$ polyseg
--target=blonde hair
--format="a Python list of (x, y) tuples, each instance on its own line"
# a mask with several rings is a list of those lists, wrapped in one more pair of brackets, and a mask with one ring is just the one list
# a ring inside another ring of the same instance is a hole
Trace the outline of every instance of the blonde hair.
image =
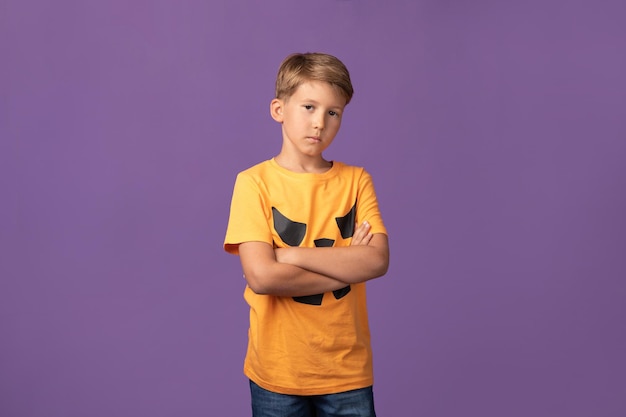
[(286, 57), (281, 64), (278, 73), (276, 81), (276, 98), (281, 99), (285, 99), (291, 96), (300, 85), (309, 81), (319, 81), (326, 82), (338, 90), (341, 95), (346, 99), (346, 106), (350, 101), (354, 92), (349, 73), (345, 65), (337, 58), (331, 55), (322, 53), (295, 53)]

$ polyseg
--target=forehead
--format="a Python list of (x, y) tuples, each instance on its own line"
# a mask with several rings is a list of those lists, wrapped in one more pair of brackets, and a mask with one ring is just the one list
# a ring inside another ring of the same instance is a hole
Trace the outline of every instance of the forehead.
[(290, 98), (297, 100), (313, 100), (329, 106), (342, 108), (346, 105), (346, 100), (337, 87), (334, 86), (329, 83), (321, 81), (308, 81), (299, 85)]

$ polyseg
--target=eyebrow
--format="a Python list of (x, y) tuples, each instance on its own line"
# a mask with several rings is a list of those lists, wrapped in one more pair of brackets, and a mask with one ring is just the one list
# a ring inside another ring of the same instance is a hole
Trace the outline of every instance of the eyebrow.
[[(320, 104), (319, 102), (313, 99), (307, 98), (306, 97), (301, 100), (302, 102), (306, 102), (318, 105)], [(337, 110), (335, 109), (342, 110), (345, 108), (345, 104), (344, 106), (334, 104), (328, 107), (330, 108), (328, 109)]]

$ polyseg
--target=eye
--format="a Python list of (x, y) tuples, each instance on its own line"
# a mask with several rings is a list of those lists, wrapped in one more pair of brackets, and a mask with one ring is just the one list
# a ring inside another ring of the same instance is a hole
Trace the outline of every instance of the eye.
[(335, 111), (332, 111), (332, 110), (328, 112), (329, 115), (333, 117), (338, 117), (339, 115), (340, 114)]
[(313, 106), (311, 105), (305, 105), (303, 106), (306, 110), (310, 110), (313, 109)]

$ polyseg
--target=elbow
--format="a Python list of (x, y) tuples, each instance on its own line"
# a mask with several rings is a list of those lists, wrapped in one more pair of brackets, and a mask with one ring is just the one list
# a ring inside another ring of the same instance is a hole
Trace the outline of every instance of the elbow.
[(358, 283), (363, 282), (381, 277), (387, 273), (389, 266), (389, 255), (387, 250), (377, 250), (371, 252), (368, 256), (363, 265), (363, 268), (358, 270), (355, 274), (348, 274), (345, 276), (339, 277), (340, 280), (350, 283)]
[(384, 275), (388, 272), (389, 264), (389, 252), (386, 250), (381, 252), (375, 257), (373, 270), (376, 277), (380, 277)]
[(247, 284), (248, 286), (252, 291), (253, 292), (258, 295), (267, 295), (268, 293), (267, 291), (263, 286), (251, 281), (252, 280), (247, 280)]
[(377, 275), (377, 277), (385, 276), (388, 271), (389, 265), (389, 260), (388, 255), (387, 257), (379, 262), (376, 269)]
[(385, 275), (388, 271), (390, 254), (387, 236), (383, 234), (375, 234), (371, 242), (368, 246), (372, 250), (368, 256), (370, 268), (369, 269), (372, 275), (370, 278), (377, 278)]
[(267, 275), (257, 270), (253, 270), (249, 271), (245, 271), (244, 274), (248, 287), (256, 294), (261, 295), (268, 295), (272, 294), (272, 289), (268, 280), (263, 278), (267, 276)]
[(246, 280), (248, 286), (255, 294), (262, 295), (267, 295), (268, 291), (267, 286), (262, 283), (254, 274), (245, 274), (244, 276)]

